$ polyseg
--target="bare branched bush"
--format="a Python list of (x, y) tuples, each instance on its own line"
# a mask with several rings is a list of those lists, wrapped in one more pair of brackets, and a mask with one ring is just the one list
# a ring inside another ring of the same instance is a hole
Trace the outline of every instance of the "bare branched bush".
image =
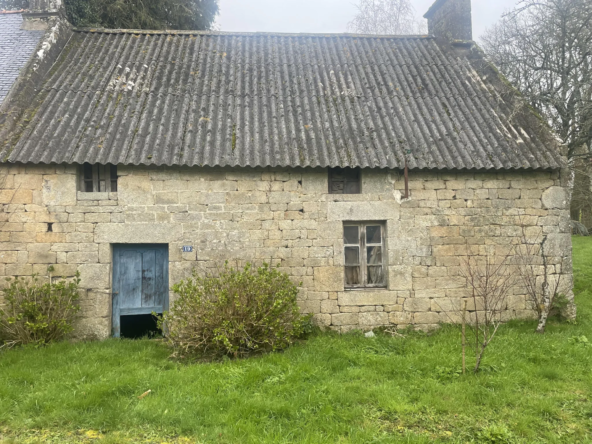
[(348, 31), (363, 34), (391, 35), (422, 34), (426, 32), (426, 26), (416, 18), (414, 8), (409, 0), (359, 0), (357, 5), (358, 13), (348, 25)]
[(255, 269), (249, 263), (242, 269), (231, 267), (227, 264), (215, 274), (194, 272), (193, 276), (174, 285), (172, 290), (178, 295), (170, 311), (159, 318), (159, 326), (164, 332), (177, 357), (197, 356), (216, 357), (227, 355), (237, 357), (245, 356), (255, 353), (281, 350), (292, 344), (306, 329), (310, 322), (310, 317), (301, 315), (297, 302), (298, 288), (289, 278), (287, 274), (267, 264)]
[(536, 332), (541, 334), (545, 332), (547, 321), (552, 310), (562, 299), (561, 289), (564, 283), (564, 279), (562, 273), (565, 259), (561, 258), (559, 264), (549, 264), (549, 260), (545, 253), (546, 235), (540, 235), (534, 238), (529, 238), (526, 234), (526, 227), (522, 225), (522, 241), (520, 246), (516, 248), (516, 254), (519, 277), (531, 306), (536, 310), (538, 321)]
[[(462, 330), (462, 374), (466, 373), (466, 351), (467, 345), (473, 348), (475, 359), (474, 373), (479, 371), (486, 350), (496, 335), (506, 318), (505, 314), (508, 309), (508, 299), (513, 294), (517, 278), (511, 262), (514, 255), (514, 247), (509, 247), (507, 254), (503, 256), (495, 256), (491, 255), (481, 256), (472, 254), (469, 248), (461, 266), (459, 273), (466, 281), (469, 296), (444, 307), (435, 298), (434, 301), (453, 324), (461, 322)], [(467, 343), (467, 329), (474, 340)]]
[(462, 318), (467, 321), (467, 326), (474, 336), (474, 348), (476, 360), (474, 370), (478, 372), (487, 348), (496, 335), (504, 319), (503, 315), (508, 305), (508, 298), (511, 294), (516, 282), (515, 273), (512, 272), (510, 265), (511, 254), (497, 259), (491, 256), (467, 256), (464, 264), (461, 268), (460, 274), (466, 279), (470, 293), (471, 306), (467, 315), (464, 307), (460, 308)]

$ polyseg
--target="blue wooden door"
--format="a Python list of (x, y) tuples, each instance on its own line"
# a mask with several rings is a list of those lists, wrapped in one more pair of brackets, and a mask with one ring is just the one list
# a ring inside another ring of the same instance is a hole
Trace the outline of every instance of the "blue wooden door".
[(152, 314), (152, 312), (161, 313), (168, 309), (168, 245), (147, 245), (127, 244), (125, 245), (114, 245), (113, 250), (113, 337), (120, 337), (120, 316)]

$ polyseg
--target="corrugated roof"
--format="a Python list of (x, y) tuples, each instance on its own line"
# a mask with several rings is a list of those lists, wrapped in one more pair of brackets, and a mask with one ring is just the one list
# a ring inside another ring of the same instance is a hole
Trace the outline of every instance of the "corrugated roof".
[(0, 12), (0, 105), (8, 93), (12, 85), (18, 76), (19, 72), (25, 65), (31, 56), (44, 33), (43, 31), (28, 31), (20, 29), (23, 21), (21, 11), (15, 12), (11, 11), (7, 12)]
[(556, 143), (542, 123), (509, 104), (497, 87), (493, 87), (477, 71), (468, 50), (457, 50), (426, 37), (370, 37), (343, 35), (297, 35), (104, 31), (96, 32), (76, 32), (35, 103), (31, 121), (22, 125), (15, 146), (4, 153), (11, 162), (46, 162), (224, 166), (277, 166), (310, 167), (344, 166), (401, 168), (407, 155), (410, 168), (469, 169), (557, 168), (562, 164)]

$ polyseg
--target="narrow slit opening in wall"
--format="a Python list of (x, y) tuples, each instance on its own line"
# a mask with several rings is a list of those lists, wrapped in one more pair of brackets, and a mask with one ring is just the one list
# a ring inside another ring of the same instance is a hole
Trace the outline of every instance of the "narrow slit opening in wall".
[(146, 315), (125, 315), (120, 317), (120, 334), (122, 338), (133, 339), (152, 338), (159, 337), (162, 331), (158, 329), (156, 318), (151, 314)]
[(53, 223), (47, 223), (47, 232), (53, 232)]

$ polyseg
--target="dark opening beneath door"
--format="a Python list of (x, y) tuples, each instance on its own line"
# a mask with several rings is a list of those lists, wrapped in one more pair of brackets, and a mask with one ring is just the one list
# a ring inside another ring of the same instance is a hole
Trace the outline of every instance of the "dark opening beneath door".
[(161, 330), (158, 329), (156, 319), (152, 314), (148, 314), (144, 315), (123, 315), (120, 317), (121, 323), (121, 337), (130, 339), (151, 338), (161, 335)]

